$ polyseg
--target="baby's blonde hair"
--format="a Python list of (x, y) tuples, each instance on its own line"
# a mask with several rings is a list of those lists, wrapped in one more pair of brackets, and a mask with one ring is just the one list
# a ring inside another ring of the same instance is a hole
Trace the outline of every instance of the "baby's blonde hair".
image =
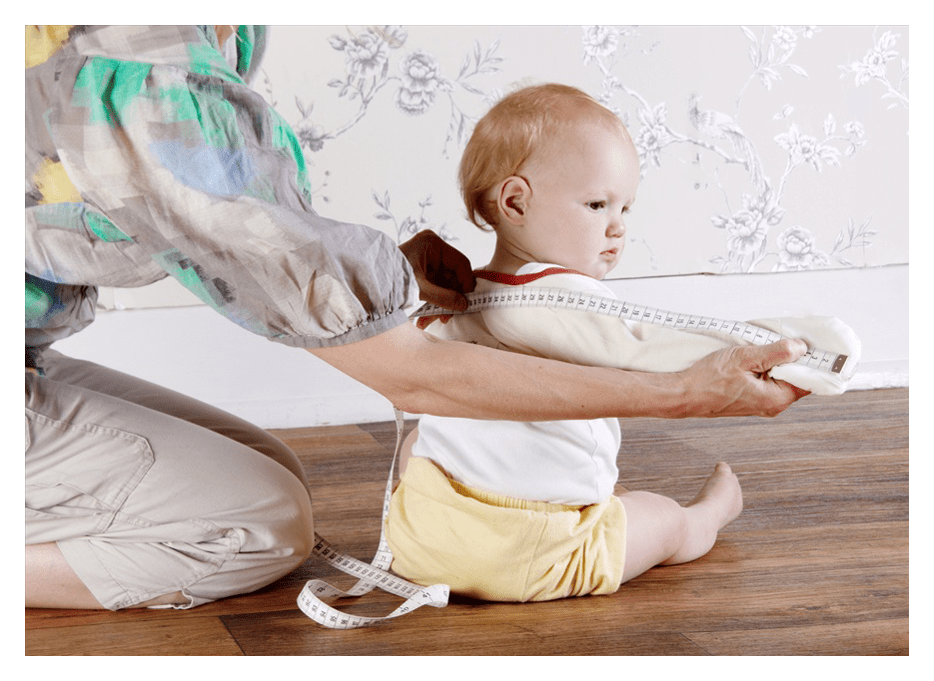
[(469, 220), (482, 229), (496, 226), (498, 213), (495, 202), (487, 197), (488, 192), (508, 177), (516, 175), (531, 156), (563, 127), (586, 120), (606, 124), (628, 136), (624, 126), (617, 116), (581, 90), (567, 85), (550, 83), (520, 89), (506, 96), (490, 109), (477, 124), (465, 148), (459, 168), (459, 184)]

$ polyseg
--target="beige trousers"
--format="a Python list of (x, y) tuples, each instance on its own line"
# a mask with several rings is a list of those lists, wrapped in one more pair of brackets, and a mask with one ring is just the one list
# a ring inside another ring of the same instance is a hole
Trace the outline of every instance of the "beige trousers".
[(178, 590), (188, 598), (188, 607), (257, 589), (292, 571), (308, 557), (314, 540), (311, 501), (301, 464), (289, 448), (265, 431), (209, 405), (124, 374), (47, 349), (39, 361), (46, 375), (26, 374), (25, 544), (56, 542), (72, 569), (104, 607), (115, 611)]

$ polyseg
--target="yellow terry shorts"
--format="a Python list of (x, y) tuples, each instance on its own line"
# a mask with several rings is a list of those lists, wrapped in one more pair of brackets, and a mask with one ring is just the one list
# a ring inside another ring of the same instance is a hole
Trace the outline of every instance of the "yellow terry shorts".
[(411, 581), (425, 585), (447, 583), (454, 593), (490, 601), (537, 601), (615, 592), (620, 586), (625, 558), (626, 518), (623, 504), (614, 496), (597, 505), (567, 506), (522, 500), (474, 490), (450, 479), (430, 460), (413, 456), (392, 498), (386, 522), (386, 538), (394, 556), (391, 570)]

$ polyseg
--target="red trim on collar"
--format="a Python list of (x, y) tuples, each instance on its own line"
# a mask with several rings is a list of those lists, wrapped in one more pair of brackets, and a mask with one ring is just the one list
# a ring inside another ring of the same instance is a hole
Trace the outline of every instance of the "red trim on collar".
[(556, 274), (579, 274), (583, 276), (580, 272), (570, 269), (559, 267), (550, 267), (540, 272), (521, 275), (514, 275), (485, 270), (480, 270), (474, 271), (475, 277), (484, 279), (496, 283), (513, 286), (521, 286), (532, 282), (544, 277)]

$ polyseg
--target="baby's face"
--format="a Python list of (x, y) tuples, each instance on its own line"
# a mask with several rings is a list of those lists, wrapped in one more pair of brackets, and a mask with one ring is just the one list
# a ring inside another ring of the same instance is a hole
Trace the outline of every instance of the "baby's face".
[(599, 124), (587, 123), (564, 131), (542, 152), (533, 157), (523, 172), (531, 188), (531, 196), (526, 214), (525, 247), (538, 261), (559, 264), (601, 280), (619, 262), (624, 246), (625, 227), (624, 216), (634, 202), (640, 176), (639, 158), (631, 141), (623, 132)]

